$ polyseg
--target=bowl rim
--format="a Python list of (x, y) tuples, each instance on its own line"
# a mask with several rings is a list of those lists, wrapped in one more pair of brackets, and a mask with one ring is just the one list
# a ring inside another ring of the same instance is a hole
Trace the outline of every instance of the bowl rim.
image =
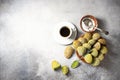
[[(80, 29), (81, 27), (82, 31), (87, 32), (93, 32), (97, 29), (98, 25), (98, 21), (97, 20), (94, 16), (90, 15), (86, 15), (82, 17), (80, 21)], [(89, 31), (84, 30), (82, 26), (82, 22), (84, 18), (85, 18), (88, 17), (92, 19), (93, 19), (93, 20), (95, 24), (95, 28), (94, 26), (93, 30)]]

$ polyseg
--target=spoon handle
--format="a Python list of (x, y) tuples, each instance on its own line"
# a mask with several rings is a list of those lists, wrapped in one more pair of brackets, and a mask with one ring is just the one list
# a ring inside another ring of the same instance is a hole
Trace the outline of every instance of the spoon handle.
[(109, 34), (109, 32), (99, 28), (96, 29), (103, 33), (107, 35)]

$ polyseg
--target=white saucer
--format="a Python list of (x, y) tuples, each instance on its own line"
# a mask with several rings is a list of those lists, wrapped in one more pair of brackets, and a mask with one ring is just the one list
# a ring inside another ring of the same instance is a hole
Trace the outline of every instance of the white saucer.
[[(61, 23), (60, 23), (56, 26), (53, 34), (54, 36), (55, 41), (60, 44), (65, 45), (71, 44), (75, 39), (77, 35), (77, 30), (75, 26), (76, 25), (71, 24), (73, 23), (67, 22), (63, 22)], [(73, 31), (73, 33), (70, 38), (65, 38), (60, 35), (59, 31), (61, 27), (64, 27), (62, 26), (67, 26), (67, 27), (72, 29)]]

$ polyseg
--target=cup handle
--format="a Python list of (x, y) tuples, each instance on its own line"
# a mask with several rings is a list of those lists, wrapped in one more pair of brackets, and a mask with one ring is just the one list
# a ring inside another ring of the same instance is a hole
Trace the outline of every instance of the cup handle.
[(109, 34), (109, 32), (99, 28), (95, 28), (98, 30), (103, 33), (107, 35)]

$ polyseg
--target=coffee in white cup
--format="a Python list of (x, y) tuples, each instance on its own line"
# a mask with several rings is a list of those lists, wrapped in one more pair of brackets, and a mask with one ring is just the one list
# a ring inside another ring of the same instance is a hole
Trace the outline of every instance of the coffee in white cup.
[(73, 32), (72, 33), (72, 29), (66, 26), (62, 26), (59, 31), (61, 37), (62, 36), (64, 38), (70, 38), (71, 37)]

